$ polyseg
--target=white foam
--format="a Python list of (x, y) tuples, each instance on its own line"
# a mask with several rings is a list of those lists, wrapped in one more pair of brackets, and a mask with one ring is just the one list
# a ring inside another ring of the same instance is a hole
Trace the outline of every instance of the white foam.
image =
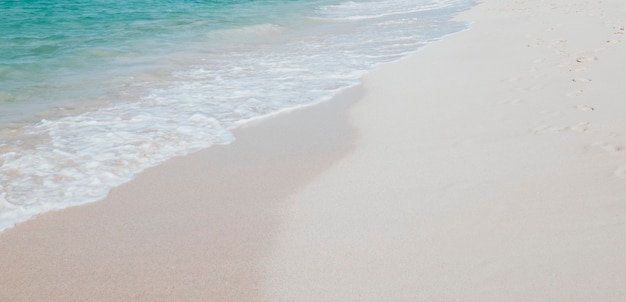
[(371, 19), (375, 19), (393, 17), (404, 15), (412, 15), (416, 13), (425, 12), (445, 8), (456, 4), (461, 1), (450, 0), (434, 1), (424, 1), (398, 0), (393, 2), (373, 1), (363, 1), (359, 2), (349, 1), (336, 5), (329, 5), (320, 7), (320, 17), (330, 20), (341, 21), (355, 21)]

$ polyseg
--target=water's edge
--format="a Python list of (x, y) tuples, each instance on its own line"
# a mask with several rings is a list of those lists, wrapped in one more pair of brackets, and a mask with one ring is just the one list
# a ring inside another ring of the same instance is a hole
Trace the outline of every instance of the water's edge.
[[(356, 44), (349, 47), (338, 42), (347, 36), (329, 35), (327, 40), (311, 49), (300, 41), (263, 46), (260, 51), (242, 52), (232, 66), (226, 59), (194, 66), (186, 71), (173, 73), (167, 87), (151, 87), (148, 95), (141, 97), (138, 102), (116, 103), (112, 106), (51, 120), (45, 119), (32, 126), (6, 130), (4, 136), (15, 139), (0, 140), (0, 232), (39, 214), (104, 199), (112, 188), (131, 180), (145, 169), (158, 165), (173, 157), (187, 155), (218, 144), (230, 144), (235, 138), (230, 131), (242, 125), (287, 111), (314, 105), (331, 99), (342, 91), (358, 84), (363, 75), (384, 63), (395, 62), (419, 51), (431, 43), (468, 28), (468, 24), (451, 21), (453, 16), (471, 7), (472, 2), (463, 1), (464, 5), (452, 9), (443, 17), (449, 23), (445, 29), (436, 29), (438, 19), (430, 30), (435, 32), (426, 37), (422, 36), (399, 48), (387, 49), (388, 41), (377, 44), (376, 39), (370, 39), (371, 45)], [(373, 18), (377, 21), (367, 26), (375, 27), (400, 21), (394, 13), (354, 20), (354, 15), (334, 17), (359, 22)], [(344, 61), (327, 63), (328, 59), (345, 51)], [(412, 33), (399, 34), (394, 43), (403, 44)], [(377, 53), (358, 52), (368, 46), (378, 46)], [(274, 35), (283, 30), (263, 25), (262, 31), (269, 31)], [(226, 92), (207, 97), (207, 91), (222, 89)], [(328, 25), (332, 31), (338, 29), (335, 21)], [(355, 63), (352, 58), (363, 59), (366, 63)], [(317, 66), (318, 70), (307, 69), (306, 66)], [(229, 69), (230, 74), (215, 72)], [(399, 12), (402, 17), (417, 19)], [(353, 36), (356, 32), (350, 31), (344, 35)], [(300, 87), (308, 87), (304, 95)], [(281, 56), (279, 50), (291, 56)], [(330, 76), (332, 80), (319, 81)], [(298, 79), (291, 83), (285, 79)], [(248, 91), (236, 88), (247, 87)]]

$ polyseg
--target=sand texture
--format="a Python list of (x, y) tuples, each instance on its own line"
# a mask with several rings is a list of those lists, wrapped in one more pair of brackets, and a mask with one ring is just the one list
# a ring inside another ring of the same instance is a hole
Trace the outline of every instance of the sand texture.
[(626, 301), (626, 150), (626, 94), (625, 3), (617, 1), (486, 1), (461, 18), (475, 21), (472, 29), (436, 43), (406, 60), (386, 66), (363, 79), (364, 95), (350, 113), (359, 135), (355, 151), (291, 198), (290, 206), (266, 264), (272, 301)]
[(269, 118), (237, 130), (235, 143), (175, 159), (143, 173), (135, 180), (114, 190), (105, 201), (43, 215), (0, 234), (0, 301), (569, 301), (626, 301), (626, 40), (626, 2), (619, 0), (588, 1), (584, 0), (486, 0), (458, 19), (472, 21), (472, 28), (444, 39), (399, 62), (385, 65), (365, 77), (362, 85), (329, 102)]

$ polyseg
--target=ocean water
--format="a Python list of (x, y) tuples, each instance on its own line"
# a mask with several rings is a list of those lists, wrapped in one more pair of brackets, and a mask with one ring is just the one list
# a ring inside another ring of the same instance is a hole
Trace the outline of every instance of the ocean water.
[(114, 187), (131, 179), (144, 169), (173, 157), (235, 140), (230, 130), (249, 120), (278, 112), (327, 100), (341, 90), (359, 83), (359, 78), (379, 64), (397, 60), (444, 36), (467, 28), (468, 24), (454, 21), (452, 17), (476, 4), (471, 0), (153, 0), (149, 1), (79, 0), (0, 0), (0, 231), (40, 213), (102, 199)]

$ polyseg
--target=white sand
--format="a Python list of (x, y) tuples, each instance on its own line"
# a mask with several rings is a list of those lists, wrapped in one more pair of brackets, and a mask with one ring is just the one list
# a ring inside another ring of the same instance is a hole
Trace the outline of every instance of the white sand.
[(549, 1), (497, 1), (487, 1), (461, 17), (475, 22), (470, 30), (446, 39), (401, 62), (385, 66), (364, 79), (365, 96), (352, 111), (352, 120), (360, 136), (354, 152), (290, 198), (279, 234), (266, 263), (271, 301), (626, 301), (626, 63), (626, 43), (623, 29), (626, 24), (626, 2), (565, 0)]
[(38, 217), (0, 234), (0, 301), (609, 301), (626, 301), (626, 87), (624, 83), (626, 64), (626, 3), (621, 0), (487, 0), (461, 18), (474, 21), (472, 29), (444, 39), (401, 62), (384, 66), (364, 79), (363, 94), (346, 116), (347, 101), (337, 101), (279, 116), (236, 131), (238, 140), (231, 145), (216, 147), (148, 170), (132, 182), (114, 190), (107, 200)]
[(277, 210), (288, 195), (297, 190), (351, 149), (353, 132), (346, 119), (346, 109), (359, 93), (359, 89), (352, 89), (333, 101), (310, 108), (282, 114), (268, 120), (236, 130), (237, 141), (229, 145), (213, 147), (189, 156), (172, 159), (161, 166), (149, 169), (131, 182), (114, 189), (105, 200), (44, 215), (0, 233), (0, 301), (151, 301), (265, 301), (264, 272), (261, 263), (274, 239), (282, 218)]

